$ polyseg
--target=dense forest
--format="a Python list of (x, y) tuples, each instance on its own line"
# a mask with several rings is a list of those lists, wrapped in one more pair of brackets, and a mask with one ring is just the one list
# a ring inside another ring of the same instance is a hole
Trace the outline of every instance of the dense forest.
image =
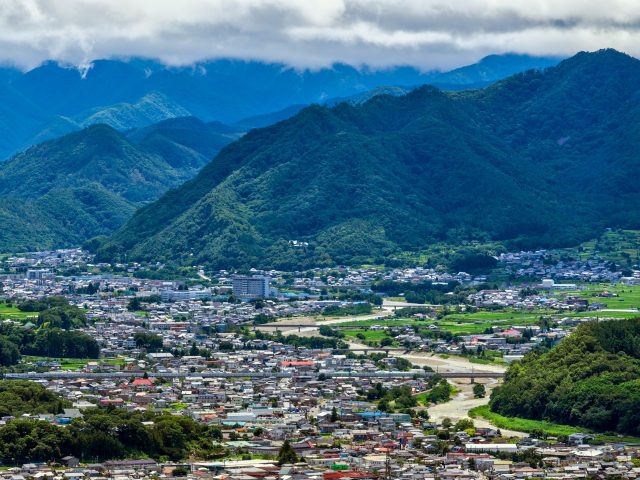
[[(593, 53), (581, 53), (551, 68), (521, 73), (478, 91), (444, 92), (426, 85), (403, 96), (380, 95), (360, 105), (310, 106), (292, 118), (266, 128), (254, 130), (226, 148), (193, 179), (142, 209), (110, 239), (92, 244), (101, 260), (127, 259), (156, 260), (221, 268), (272, 267), (286, 270), (349, 263), (365, 263), (406, 251), (416, 251), (436, 241), (493, 240), (512, 248), (572, 245), (597, 235), (606, 227), (640, 228), (640, 195), (628, 180), (640, 174), (636, 153), (640, 147), (634, 128), (640, 115), (640, 104), (634, 100), (640, 90), (640, 61), (609, 49)], [(479, 255), (461, 259), (451, 268), (488, 269), (494, 262), (489, 256)]]
[(579, 326), (573, 334), (545, 353), (536, 352), (528, 353), (522, 361), (511, 366), (508, 370), (504, 385), (494, 390), (491, 397), (490, 406), (492, 410), (506, 416), (514, 416), (580, 426), (599, 431), (640, 435), (640, 318), (616, 321), (592, 322)]

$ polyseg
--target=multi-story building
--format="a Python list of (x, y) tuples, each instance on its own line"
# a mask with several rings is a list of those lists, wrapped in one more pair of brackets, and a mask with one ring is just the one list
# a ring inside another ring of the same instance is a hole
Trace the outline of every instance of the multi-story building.
[(254, 275), (252, 276), (237, 276), (233, 277), (233, 294), (238, 298), (245, 299), (265, 298), (271, 296), (270, 277), (262, 275)]

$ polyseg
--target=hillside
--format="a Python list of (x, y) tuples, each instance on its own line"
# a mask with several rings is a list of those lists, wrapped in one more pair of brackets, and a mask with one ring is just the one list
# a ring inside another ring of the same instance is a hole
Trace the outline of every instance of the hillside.
[[(287, 121), (252, 132), (222, 151), (195, 179), (141, 210), (100, 249), (100, 258), (116, 258), (127, 252), (128, 258), (163, 259), (222, 267), (272, 266), (282, 268), (367, 261), (399, 251), (417, 249), (435, 240), (490, 239), (506, 242), (511, 247), (575, 244), (607, 227), (640, 225), (640, 196), (629, 182), (640, 168), (632, 153), (640, 150), (633, 120), (639, 113), (640, 61), (614, 51), (604, 51), (572, 57), (553, 68), (516, 75), (484, 90), (446, 94), (432, 87), (421, 87), (402, 97), (378, 96), (361, 105), (341, 104), (334, 108), (311, 106)], [(291, 239), (310, 242), (306, 248), (288, 246)]]
[(534, 352), (525, 356), (524, 360), (510, 367), (503, 386), (496, 388), (492, 394), (490, 404), (492, 410), (503, 415), (529, 418), (579, 426), (603, 432), (615, 432), (634, 435), (640, 434), (640, 319), (603, 322), (592, 322), (579, 326), (573, 334), (544, 354)]
[(26, 250), (81, 243), (91, 236), (109, 234), (124, 223), (140, 205), (156, 199), (165, 191), (192, 177), (207, 161), (225, 145), (235, 139), (238, 135), (221, 131), (223, 127), (208, 125), (193, 117), (165, 121), (149, 127), (128, 132), (126, 136), (105, 125), (97, 125), (33, 147), (0, 165), (0, 217), (6, 227), (0, 234), (0, 249), (7, 251)]
[[(32, 145), (99, 123), (104, 123), (120, 130), (144, 127), (162, 120), (186, 116), (195, 116), (206, 121), (239, 122), (243, 119), (258, 116), (248, 124), (252, 127), (263, 126), (285, 117), (277, 113), (295, 105), (306, 105), (332, 98), (356, 95), (383, 85), (403, 85), (413, 86), (430, 82), (441, 74), (437, 72), (422, 72), (409, 66), (378, 70), (339, 65), (317, 70), (298, 71), (285, 65), (221, 59), (178, 68), (165, 66), (151, 60), (133, 58), (129, 61), (111, 60), (95, 60), (88, 69), (83, 71), (50, 61), (25, 73), (10, 69), (0, 70), (0, 160)], [(504, 69), (497, 68), (484, 76), (489, 82), (504, 78), (513, 62), (507, 54)], [(545, 66), (554, 59), (527, 56), (521, 67)], [(500, 65), (500, 55), (493, 62)], [(467, 80), (458, 78), (461, 85)]]

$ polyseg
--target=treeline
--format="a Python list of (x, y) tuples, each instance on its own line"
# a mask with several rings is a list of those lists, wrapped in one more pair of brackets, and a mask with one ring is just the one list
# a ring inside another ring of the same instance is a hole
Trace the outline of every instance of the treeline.
[(405, 300), (410, 303), (429, 304), (457, 304), (464, 303), (468, 295), (485, 287), (483, 285), (473, 288), (462, 286), (459, 282), (453, 281), (442, 283), (436, 283), (428, 281), (419, 283), (398, 282), (390, 280), (383, 280), (372, 283), (371, 289), (375, 292), (384, 293), (389, 296), (395, 296), (404, 295)]
[(579, 426), (599, 431), (640, 435), (640, 318), (607, 322), (592, 322), (579, 326), (573, 334), (545, 353), (531, 352), (522, 361), (511, 366), (507, 373), (504, 385), (493, 391), (490, 404), (492, 410), (503, 415), (529, 418)]
[(270, 340), (288, 345), (313, 349), (344, 349), (348, 347), (344, 342), (336, 338), (315, 337), (302, 337), (294, 335), (284, 335), (280, 332), (276, 332), (276, 334), (269, 334), (258, 330), (254, 333), (256, 339)]
[(95, 408), (83, 410), (83, 417), (75, 419), (64, 428), (40, 420), (18, 419), (9, 422), (0, 428), (0, 461), (6, 465), (22, 464), (28, 462), (41, 462), (58, 461), (66, 455), (73, 455), (86, 462), (145, 456), (160, 459), (181, 460), (192, 454), (204, 458), (211, 458), (218, 451), (214, 445), (214, 440), (222, 438), (221, 432), (217, 428), (198, 423), (189, 417), (149, 412), (131, 412), (114, 408), (104, 409)]
[(61, 296), (52, 296), (39, 299), (29, 299), (18, 303), (17, 308), (24, 312), (40, 312), (51, 308), (58, 307), (64, 307), (69, 305), (69, 304), (66, 298)]
[(62, 297), (50, 297), (46, 299), (24, 302), (18, 305), (20, 310), (39, 312), (37, 320), (37, 328), (31, 329), (9, 323), (0, 325), (0, 366), (10, 366), (18, 363), (22, 355), (28, 355), (64, 358), (98, 358), (100, 351), (99, 346), (95, 339), (81, 332), (72, 329), (86, 325), (86, 316), (83, 310), (70, 304)]
[(16, 417), (26, 413), (30, 414), (61, 413), (65, 407), (70, 406), (70, 403), (62, 399), (41, 385), (33, 382), (13, 380), (2, 380), (0, 383), (0, 416), (12, 416)]

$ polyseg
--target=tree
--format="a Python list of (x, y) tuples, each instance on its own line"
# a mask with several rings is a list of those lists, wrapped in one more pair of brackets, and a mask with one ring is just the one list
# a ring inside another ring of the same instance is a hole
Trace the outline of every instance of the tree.
[(297, 463), (298, 457), (293, 448), (290, 444), (288, 440), (285, 440), (279, 451), (277, 455), (277, 460), (279, 465)]
[(163, 346), (163, 342), (162, 338), (158, 335), (145, 333), (141, 332), (136, 332), (134, 335), (134, 339), (138, 347), (145, 348), (148, 352), (152, 353), (161, 350)]
[(136, 296), (135, 296), (128, 302), (127, 309), (127, 310), (132, 311), (138, 311), (142, 309), (142, 305), (140, 299)]
[(455, 425), (454, 429), (457, 431), (462, 431), (474, 428), (474, 424), (472, 420), (468, 419), (460, 419)]
[(18, 363), (20, 358), (20, 354), (17, 346), (6, 338), (4, 337), (0, 337), (0, 366), (9, 366)]
[(393, 344), (393, 340), (387, 336), (380, 341), (380, 346), (383, 347), (390, 346)]
[(338, 415), (336, 407), (334, 406), (331, 411), (331, 415), (330, 420), (333, 424), (334, 423), (338, 420)]
[(474, 385), (473, 389), (473, 393), (475, 398), (484, 398), (486, 394), (486, 389), (484, 385), (478, 383)]
[(187, 476), (188, 472), (186, 468), (184, 467), (179, 466), (175, 468), (174, 468), (172, 472), (172, 476), (175, 477), (183, 477)]

